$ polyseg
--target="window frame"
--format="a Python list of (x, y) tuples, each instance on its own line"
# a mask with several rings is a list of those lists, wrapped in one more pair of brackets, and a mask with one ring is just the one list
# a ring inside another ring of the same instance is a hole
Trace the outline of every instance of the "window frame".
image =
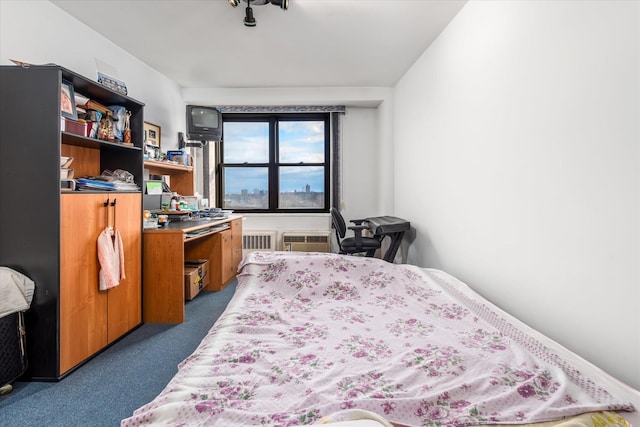
[[(269, 207), (265, 209), (247, 209), (233, 208), (235, 212), (244, 213), (328, 213), (330, 208), (330, 195), (331, 191), (330, 184), (332, 164), (330, 155), (331, 151), (331, 135), (330, 131), (331, 121), (329, 112), (319, 112), (315, 113), (222, 113), (223, 130), (225, 122), (267, 122), (269, 126), (269, 163), (224, 163), (224, 131), (220, 142), (218, 158), (216, 164), (216, 193), (217, 205), (225, 209), (224, 205), (225, 191), (224, 175), (225, 167), (241, 168), (262, 167), (268, 167), (268, 193)], [(279, 140), (278, 123), (284, 121), (324, 121), (324, 163), (279, 163)], [(281, 167), (287, 166), (304, 167), (324, 167), (324, 208), (282, 208), (278, 206), (280, 191), (279, 172)]]

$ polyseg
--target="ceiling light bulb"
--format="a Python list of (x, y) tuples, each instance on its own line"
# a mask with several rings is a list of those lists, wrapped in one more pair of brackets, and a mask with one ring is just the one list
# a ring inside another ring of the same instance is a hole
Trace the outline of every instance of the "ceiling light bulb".
[(228, 0), (229, 4), (233, 7), (235, 8), (236, 7), (239, 5), (240, 0)]

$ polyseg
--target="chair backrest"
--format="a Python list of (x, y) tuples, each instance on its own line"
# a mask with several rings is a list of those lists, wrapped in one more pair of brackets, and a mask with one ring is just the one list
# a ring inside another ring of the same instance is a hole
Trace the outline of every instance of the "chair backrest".
[(332, 218), (332, 222), (336, 231), (336, 234), (338, 239), (338, 243), (340, 244), (340, 240), (345, 237), (346, 233), (346, 224), (341, 214), (335, 207), (331, 207), (330, 211)]

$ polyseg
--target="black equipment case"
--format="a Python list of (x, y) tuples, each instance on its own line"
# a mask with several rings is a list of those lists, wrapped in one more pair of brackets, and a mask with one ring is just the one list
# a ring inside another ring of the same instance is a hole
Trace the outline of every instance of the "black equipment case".
[(26, 342), (26, 337), (24, 323), (24, 311), (18, 311), (0, 318), (0, 388), (13, 382), (23, 374), (27, 367)]

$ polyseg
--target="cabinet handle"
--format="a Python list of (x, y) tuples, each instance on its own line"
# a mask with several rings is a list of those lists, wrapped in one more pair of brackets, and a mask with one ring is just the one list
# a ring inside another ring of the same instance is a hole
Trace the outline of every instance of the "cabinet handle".
[(112, 227), (115, 228), (116, 226), (116, 203), (117, 199), (115, 197), (112, 202), (110, 202), (110, 198), (106, 198), (108, 199), (103, 203), (103, 205), (106, 209), (106, 223), (108, 227), (109, 225), (109, 207), (113, 207), (113, 223)]
[(113, 227), (115, 230), (116, 226), (116, 198), (114, 198), (113, 203), (112, 201), (111, 205), (113, 208)]
[(107, 198), (107, 199), (103, 204), (103, 205), (106, 209), (105, 210), (105, 221), (107, 228), (109, 225), (109, 208), (108, 210), (109, 202), (109, 198)]

